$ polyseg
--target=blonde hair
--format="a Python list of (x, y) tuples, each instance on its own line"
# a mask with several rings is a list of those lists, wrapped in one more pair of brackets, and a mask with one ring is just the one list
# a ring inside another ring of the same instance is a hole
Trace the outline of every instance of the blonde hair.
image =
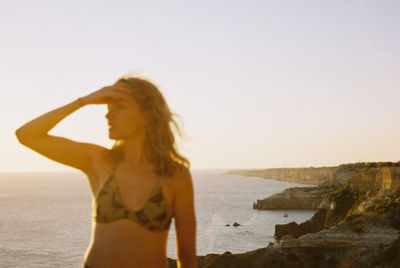
[[(171, 127), (173, 125), (181, 137), (184, 138), (182, 131), (173, 117), (178, 115), (170, 111), (165, 99), (159, 89), (151, 82), (145, 78), (141, 77), (135, 77), (128, 75), (124, 75), (115, 82), (123, 84), (128, 88), (132, 89), (132, 95), (138, 104), (142, 112), (144, 112), (147, 123), (145, 131), (144, 151), (148, 162), (153, 164), (155, 173), (160, 176), (170, 176), (174, 175), (176, 171), (181, 170), (183, 166), (190, 169), (190, 161), (179, 153), (175, 141), (175, 137)], [(114, 161), (118, 162), (124, 159), (122, 147), (123, 145), (123, 140), (117, 140), (114, 144), (111, 150)]]

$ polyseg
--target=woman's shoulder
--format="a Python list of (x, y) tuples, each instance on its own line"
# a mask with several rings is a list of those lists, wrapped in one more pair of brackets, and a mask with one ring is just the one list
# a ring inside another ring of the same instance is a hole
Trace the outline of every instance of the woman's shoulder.
[(93, 147), (91, 154), (91, 159), (94, 173), (98, 175), (101, 171), (104, 168), (112, 164), (112, 155), (111, 150), (101, 146), (95, 146), (97, 147)]
[(111, 150), (107, 148), (100, 146), (97, 145), (92, 147), (91, 157), (93, 162), (97, 163), (100, 162), (109, 161), (111, 158)]
[(190, 170), (189, 168), (183, 165), (180, 165), (178, 169), (176, 171), (173, 177), (173, 180), (172, 180), (175, 187), (179, 188), (184, 187), (188, 185), (192, 184), (192, 179), (191, 175)]

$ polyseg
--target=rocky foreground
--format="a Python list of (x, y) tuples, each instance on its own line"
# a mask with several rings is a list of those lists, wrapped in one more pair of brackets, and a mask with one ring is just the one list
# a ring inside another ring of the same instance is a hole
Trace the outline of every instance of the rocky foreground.
[[(357, 164), (351, 175), (333, 189), (321, 202), (317, 211), (311, 219), (303, 223), (299, 224), (293, 222), (288, 224), (275, 226), (275, 233), (276, 243), (271, 243), (264, 248), (261, 248), (241, 254), (232, 254), (228, 252), (221, 254), (209, 254), (205, 256), (198, 256), (198, 267), (286, 267), (396, 267), (400, 267), (400, 162), (396, 163), (371, 163), (363, 165)], [(170, 260), (170, 267), (176, 267), (175, 260)]]

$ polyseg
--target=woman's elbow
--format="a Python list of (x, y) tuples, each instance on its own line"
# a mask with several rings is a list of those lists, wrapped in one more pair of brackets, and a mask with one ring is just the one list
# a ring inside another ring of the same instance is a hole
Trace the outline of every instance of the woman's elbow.
[(23, 143), (25, 139), (25, 135), (24, 131), (20, 128), (19, 128), (15, 131), (15, 135), (19, 142), (22, 143)]
[(16, 130), (15, 131), (15, 135), (20, 143), (22, 144), (26, 144), (26, 143), (38, 138), (44, 137), (46, 135), (44, 134), (39, 135), (32, 133), (33, 132), (28, 129), (25, 129), (22, 127), (21, 127)]

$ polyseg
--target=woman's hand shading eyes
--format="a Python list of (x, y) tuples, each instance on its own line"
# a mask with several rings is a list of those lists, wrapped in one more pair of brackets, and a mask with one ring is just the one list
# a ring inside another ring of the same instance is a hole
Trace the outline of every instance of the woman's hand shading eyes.
[(115, 100), (127, 100), (127, 98), (131, 97), (131, 90), (113, 85), (111, 86), (107, 86), (100, 89), (83, 97), (80, 98), (81, 103), (85, 104), (108, 104)]

